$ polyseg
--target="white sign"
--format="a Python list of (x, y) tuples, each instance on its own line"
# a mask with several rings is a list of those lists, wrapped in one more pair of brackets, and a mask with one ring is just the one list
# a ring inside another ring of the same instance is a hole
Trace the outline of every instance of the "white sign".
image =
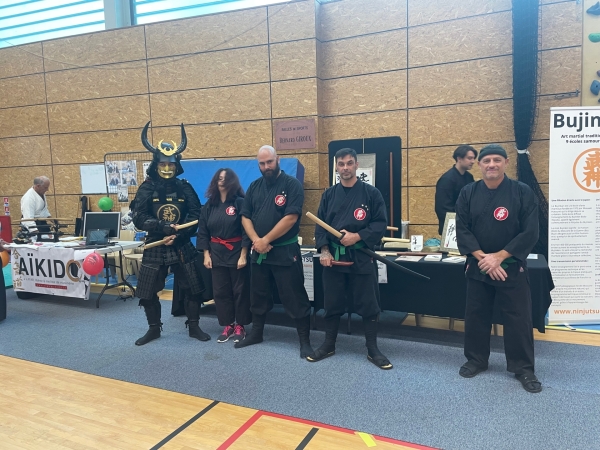
[(314, 265), (313, 258), (312, 254), (310, 253), (302, 255), (303, 268), (304, 274), (304, 285), (310, 301), (314, 301), (314, 271), (313, 267)]
[(93, 194), (106, 193), (106, 189), (105, 166), (102, 164), (95, 164), (93, 165), (80, 165), (80, 173), (82, 194)]
[(412, 235), (411, 238), (411, 251), (415, 252), (419, 252), (422, 251), (423, 247), (423, 235)]
[(383, 284), (387, 284), (388, 280), (387, 273), (387, 265), (381, 262), (382, 261), (377, 261), (378, 273), (378, 283)]
[(550, 139), (549, 239), (549, 263), (555, 285), (552, 295), (553, 302), (549, 310), (549, 323), (568, 323), (573, 324), (600, 323), (600, 107), (576, 107), (572, 108), (551, 108)]
[(75, 250), (71, 248), (22, 246), (13, 246), (11, 250), (12, 258), (12, 269), (13, 287), (15, 291), (29, 292), (80, 298), (89, 300), (90, 284), (90, 278), (82, 269), (83, 259), (82, 252), (78, 252), (81, 259), (75, 259)]

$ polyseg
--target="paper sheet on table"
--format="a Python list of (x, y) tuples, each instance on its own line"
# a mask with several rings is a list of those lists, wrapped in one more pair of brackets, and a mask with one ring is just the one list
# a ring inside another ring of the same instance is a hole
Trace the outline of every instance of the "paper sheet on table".
[(424, 256), (417, 256), (405, 255), (401, 255), (396, 258), (396, 261), (403, 261), (416, 262), (420, 261), (423, 257)]
[(538, 259), (538, 254), (529, 254), (527, 258), (528, 259)]
[(443, 259), (442, 258), (442, 262), (453, 263), (464, 263), (466, 259), (465, 257), (457, 256), (452, 256), (454, 257), (450, 257)]

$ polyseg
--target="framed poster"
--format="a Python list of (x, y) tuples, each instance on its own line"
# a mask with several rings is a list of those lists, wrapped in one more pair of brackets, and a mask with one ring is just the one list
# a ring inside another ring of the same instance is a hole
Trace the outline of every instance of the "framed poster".
[(441, 242), (440, 247), (440, 251), (445, 252), (459, 253), (457, 242), (456, 231), (456, 213), (452, 212), (447, 212), (445, 218)]

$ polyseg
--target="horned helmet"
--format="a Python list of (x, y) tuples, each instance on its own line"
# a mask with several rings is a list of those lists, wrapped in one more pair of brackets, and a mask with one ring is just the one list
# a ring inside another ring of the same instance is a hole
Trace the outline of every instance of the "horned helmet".
[(153, 179), (156, 175), (164, 179), (170, 179), (181, 175), (184, 171), (180, 162), (181, 158), (181, 154), (185, 149), (187, 145), (187, 138), (183, 124), (181, 124), (181, 141), (178, 147), (173, 141), (167, 142), (161, 140), (156, 148), (149, 143), (147, 136), (148, 129), (151, 122), (149, 121), (142, 130), (141, 141), (145, 148), (153, 154), (153, 159), (147, 171), (147, 175)]

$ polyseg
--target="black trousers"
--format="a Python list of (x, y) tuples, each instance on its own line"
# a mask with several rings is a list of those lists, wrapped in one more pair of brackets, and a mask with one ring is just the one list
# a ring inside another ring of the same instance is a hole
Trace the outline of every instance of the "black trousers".
[(379, 305), (379, 288), (377, 275), (373, 266), (373, 274), (356, 274), (340, 272), (334, 268), (324, 267), (323, 272), (324, 304), (325, 314), (325, 318), (343, 315), (346, 311), (353, 312), (364, 317), (371, 317), (377, 314), (381, 311)]
[(517, 277), (517, 281), (506, 286), (498, 287), (467, 277), (467, 292), (465, 322), (465, 339), (464, 354), (467, 359), (474, 362), (478, 365), (487, 366), (490, 352), (490, 337), (494, 304), (497, 302), (503, 316), (505, 353), (508, 371), (517, 374), (534, 373), (534, 351), (531, 296), (528, 277), (526, 272), (521, 272)]
[(247, 265), (243, 268), (238, 270), (237, 267), (224, 267), (220, 266), (211, 268), (214, 299), (216, 308), (217, 317), (220, 325), (225, 326), (236, 322), (240, 325), (246, 325), (252, 322), (252, 315), (250, 309), (250, 266)]
[[(174, 264), (169, 266), (165, 265), (151, 264), (146, 264), (140, 272), (138, 283), (149, 283), (144, 288), (144, 296), (140, 296), (140, 304), (144, 305), (150, 303), (156, 302), (156, 294), (164, 289), (167, 275), (170, 267), (171, 272), (177, 277), (180, 288), (184, 294), (189, 297), (189, 300), (196, 301), (202, 301), (201, 296), (192, 296), (188, 279), (187, 273), (180, 264)], [(152, 295), (145, 295), (150, 293)]]
[(273, 290), (277, 289), (279, 297), (288, 315), (294, 319), (300, 319), (310, 315), (311, 305), (304, 286), (304, 273), (301, 258), (300, 258), (290, 266), (283, 266), (263, 263), (259, 265), (253, 262), (251, 269), (251, 313), (258, 315), (263, 315), (270, 311), (273, 307)]

